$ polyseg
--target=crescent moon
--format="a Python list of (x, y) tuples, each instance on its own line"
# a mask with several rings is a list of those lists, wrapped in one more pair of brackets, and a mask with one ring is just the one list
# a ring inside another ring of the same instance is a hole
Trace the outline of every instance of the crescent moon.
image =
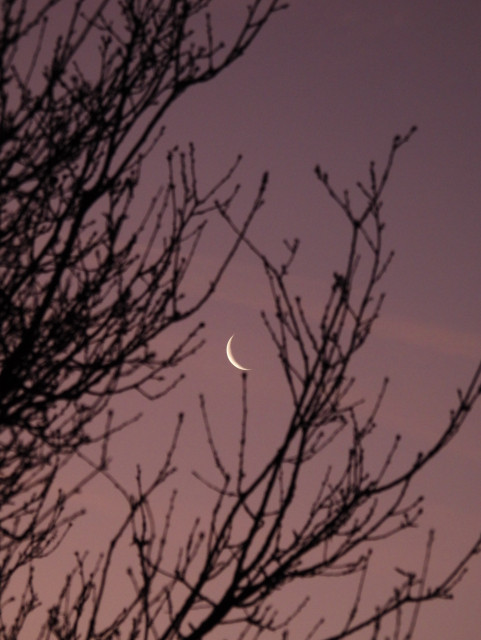
[(227, 357), (230, 363), (235, 367), (240, 370), (245, 371), (252, 370), (244, 367), (237, 362), (232, 353), (231, 345), (233, 338), (235, 334), (233, 335), (232, 335), (228, 341), (227, 345), (226, 350)]

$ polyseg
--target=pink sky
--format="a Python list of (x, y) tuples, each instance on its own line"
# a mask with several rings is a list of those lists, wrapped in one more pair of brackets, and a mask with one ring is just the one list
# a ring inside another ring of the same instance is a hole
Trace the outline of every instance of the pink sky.
[[(429, 446), (444, 427), (458, 387), (466, 385), (481, 355), (480, 241), (481, 69), (481, 5), (478, 1), (424, 0), (406, 3), (381, 0), (295, 0), (289, 10), (276, 14), (244, 57), (216, 81), (188, 92), (166, 118), (167, 134), (144, 171), (145, 196), (165, 177), (164, 155), (170, 145), (196, 143), (200, 179), (208, 183), (218, 177), (239, 152), (245, 157), (238, 174), (244, 189), (239, 203), (250, 203), (264, 169), (272, 174), (265, 205), (253, 227), (253, 238), (270, 256), (280, 256), (284, 237), (301, 239), (301, 251), (291, 278), (303, 293), (307, 308), (315, 312), (329, 287), (332, 272), (343, 264), (348, 229), (317, 183), (312, 169), (319, 162), (339, 189), (354, 187), (355, 182), (366, 177), (369, 160), (384, 162), (392, 137), (416, 124), (420, 131), (399, 154), (385, 199), (388, 241), (397, 255), (385, 282), (388, 297), (378, 326), (357, 365), (358, 394), (373, 402), (385, 374), (392, 382), (380, 418), (379, 456), (397, 431), (404, 435), (404, 460)], [(138, 407), (146, 414), (138, 428), (119, 440), (117, 464), (133, 477), (136, 462), (153, 469), (163, 445), (161, 425), (171, 424), (178, 409), (188, 414), (180, 460), (182, 484), (193, 465), (203, 465), (198, 392), (205, 392), (215, 431), (227, 452), (238, 438), (240, 377), (225, 359), (225, 343), (235, 333), (234, 351), (241, 363), (253, 369), (249, 376), (251, 438), (271, 444), (285, 423), (286, 391), (272, 347), (260, 319), (260, 309), (271, 307), (260, 267), (245, 248), (238, 255), (215, 297), (205, 310), (207, 346), (186, 368), (189, 376), (183, 387), (160, 403)], [(481, 529), (481, 407), (476, 408), (461, 434), (421, 477), (417, 489), (426, 495), (426, 515), (418, 532), (398, 538), (396, 550), (380, 550), (380, 570), (391, 576), (395, 553), (418, 568), (429, 527), (437, 526), (432, 575), (462, 554)], [(455, 601), (424, 606), (417, 631), (418, 638), (478, 640), (480, 631), (479, 603), (481, 564), (478, 560), (458, 589)], [(208, 273), (232, 236), (223, 226), (200, 249), (198, 278)], [(213, 20), (219, 36), (234, 24), (243, 3), (219, 1)], [(92, 502), (97, 526), (109, 521), (111, 506), (96, 498)], [(186, 510), (198, 508), (194, 490), (185, 492)], [(137, 409), (119, 401), (116, 409), (123, 412)], [(334, 585), (336, 598), (342, 597), (341, 585)]]

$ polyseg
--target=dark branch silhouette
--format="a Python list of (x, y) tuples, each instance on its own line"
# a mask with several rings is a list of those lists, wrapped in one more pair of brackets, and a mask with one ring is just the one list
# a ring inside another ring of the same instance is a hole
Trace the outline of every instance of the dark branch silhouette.
[[(346, 192), (339, 194), (319, 166), (314, 173), (349, 225), (351, 240), (344, 267), (333, 274), (331, 291), (319, 317), (312, 318), (289, 282), (289, 272), (300, 243), (286, 241), (287, 259), (278, 266), (249, 237), (249, 225), (264, 201), (268, 175), (262, 177), (255, 199), (239, 223), (233, 209), (239, 187), (232, 184), (239, 159), (212, 185), (203, 188), (197, 180), (195, 147), (168, 153), (164, 180), (145, 211), (138, 211), (136, 195), (144, 162), (163, 136), (163, 116), (192, 85), (211, 81), (244, 53), (272, 15), (286, 6), (278, 0), (251, 2), (230, 45), (217, 40), (208, 11), (211, 0), (114, 0), (72, 2), (66, 23), (64, 6), (56, 0), (32, 3), (15, 0), (1, 4), (0, 36), (0, 639), (27, 638), (29, 620), (36, 615), (38, 640), (134, 638), (195, 640), (226, 633), (235, 638), (288, 637), (294, 618), (303, 614), (303, 599), (281, 615), (276, 604), (279, 590), (306, 579), (355, 576), (359, 585), (348, 615), (335, 635), (323, 633), (323, 611), (306, 638), (347, 638), (369, 627), (373, 640), (386, 636), (386, 624), (393, 639), (412, 638), (421, 603), (450, 597), (481, 544), (479, 536), (438, 583), (429, 584), (427, 572), (435, 533), (428, 538), (424, 563), (416, 573), (397, 566), (398, 583), (382, 602), (365, 613), (363, 596), (373, 545), (419, 523), (423, 500), (407, 494), (419, 473), (455, 436), (481, 393), (481, 365), (460, 397), (440, 438), (401, 472), (393, 472), (399, 437), (377, 469), (367, 469), (364, 452), (376, 432), (376, 422), (387, 381), (367, 418), (361, 419), (353, 395), (352, 361), (371, 333), (384, 301), (379, 286), (393, 255), (383, 247), (383, 196), (396, 155), (414, 131), (394, 139), (384, 168), (370, 167), (368, 184), (358, 183), (365, 205), (355, 211)], [(242, 374), (242, 414), (236, 467), (224, 459), (210, 424), (209, 399), (201, 396), (200, 410), (213, 463), (209, 478), (195, 469), (193, 481), (202, 484), (213, 505), (209, 513), (195, 515), (183, 539), (172, 538), (178, 493), (170, 494), (168, 510), (159, 514), (152, 502), (175, 472), (174, 457), (184, 420), (182, 411), (155, 476), (146, 482), (139, 466), (134, 495), (111, 470), (111, 444), (116, 435), (136, 421), (116, 419), (111, 404), (117, 395), (131, 391), (158, 402), (183, 380), (178, 368), (203, 345), (201, 312), (242, 243), (255, 254), (271, 288), (272, 306), (261, 315), (280, 362), (291, 403), (276, 446), (261, 468), (249, 470), (246, 445), (249, 429), (247, 374)], [(73, 558), (59, 594), (39, 593), (34, 576), (37, 563), (50, 561), (83, 511), (72, 508), (72, 498), (91, 484), (100, 477), (124, 498), (125, 513), (101, 555), (92, 560), (85, 549)], [(187, 276), (196, 268), (199, 243), (209, 224), (229, 226), (233, 238), (211, 279), (193, 295), (186, 293)], [(130, 584), (114, 614), (106, 613), (112, 573), (119, 563), (125, 568)], [(74, 461), (83, 465), (84, 475), (70, 486), (62, 483), (63, 473)], [(331, 450), (341, 442), (346, 454), (340, 465), (330, 460)], [(98, 55), (94, 65), (81, 62), (86, 48)], [(62, 16), (62, 35), (51, 40), (58, 16)], [(306, 509), (306, 478), (313, 491)], [(118, 552), (130, 544), (128, 559)]]

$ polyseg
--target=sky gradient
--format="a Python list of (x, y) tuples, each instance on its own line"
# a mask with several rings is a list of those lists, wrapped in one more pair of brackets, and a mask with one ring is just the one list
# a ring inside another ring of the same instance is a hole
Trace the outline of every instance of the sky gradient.
[[(309, 313), (319, 313), (331, 284), (332, 272), (342, 267), (349, 239), (348, 227), (315, 178), (314, 166), (320, 164), (340, 191), (366, 179), (370, 160), (384, 164), (393, 136), (417, 124), (418, 132), (398, 155), (384, 201), (387, 245), (397, 253), (383, 285), (388, 297), (373, 335), (355, 364), (356, 394), (372, 406), (385, 375), (392, 381), (380, 415), (379, 457), (386, 451), (395, 433), (403, 433), (402, 460), (407, 461), (429, 446), (446, 425), (450, 409), (456, 404), (456, 389), (467, 384), (481, 355), (480, 241), (481, 69), (481, 4), (476, 1), (424, 0), (405, 2), (377, 0), (296, 0), (289, 9), (275, 15), (244, 57), (213, 82), (187, 92), (167, 115), (165, 136), (146, 165), (142, 180), (145, 203), (165, 177), (165, 154), (170, 147), (195, 142), (199, 180), (208, 185), (221, 176), (239, 153), (244, 157), (236, 178), (243, 185), (237, 206), (239, 219), (254, 197), (263, 171), (271, 173), (266, 203), (252, 226), (251, 238), (274, 260), (283, 255), (283, 238), (299, 237), (301, 246), (290, 280), (302, 294)], [(240, 415), (240, 376), (224, 356), (227, 340), (234, 333), (233, 353), (243, 365), (252, 369), (248, 376), (250, 433), (254, 444), (252, 465), (263, 458), (262, 446), (256, 454), (256, 441), (275, 446), (277, 432), (284, 427), (288, 397), (275, 353), (260, 319), (260, 309), (271, 309), (267, 285), (257, 259), (243, 247), (201, 317), (206, 321), (207, 346), (186, 366), (186, 382), (160, 403), (117, 401), (116, 408), (121, 414), (141, 410), (145, 416), (134, 430), (121, 436), (115, 446), (115, 465), (133, 479), (136, 462), (152, 470), (164, 445), (165, 424), (174, 424), (179, 409), (188, 417), (181, 445), (179, 484), (191, 499), (186, 512), (199, 504), (189, 471), (202, 460), (206, 447), (200, 424), (198, 393), (205, 393), (215, 433), (226, 452), (235, 451)], [(463, 554), (481, 529), (481, 410), (478, 405), (458, 437), (423, 473), (415, 489), (427, 497), (422, 527), (397, 538), (397, 544), (379, 549), (373, 581), (367, 589), (374, 599), (398, 560), (419, 568), (429, 528), (438, 529), (432, 562), (432, 577)], [(481, 561), (476, 562), (459, 588), (454, 602), (425, 604), (417, 628), (417, 638), (477, 640), (480, 632), (479, 613)], [(198, 265), (190, 285), (209, 277), (233, 236), (227, 225), (221, 225), (200, 244)], [(118, 507), (99, 487), (95, 495), (84, 497), (92, 511), (82, 526), (100, 532)], [(218, 1), (213, 14), (214, 29), (220, 38), (228, 37), (241, 17), (243, 3)], [(327, 585), (333, 602), (342, 601), (342, 584)], [(377, 450), (369, 451), (375, 465)]]

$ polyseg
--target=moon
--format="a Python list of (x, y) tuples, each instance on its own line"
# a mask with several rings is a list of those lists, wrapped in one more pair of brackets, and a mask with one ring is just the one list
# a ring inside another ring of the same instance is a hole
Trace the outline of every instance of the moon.
[(232, 353), (231, 345), (233, 338), (235, 334), (233, 335), (232, 335), (228, 341), (226, 349), (227, 358), (232, 365), (238, 369), (243, 371), (247, 371), (251, 370), (251, 369), (244, 367), (237, 362)]

